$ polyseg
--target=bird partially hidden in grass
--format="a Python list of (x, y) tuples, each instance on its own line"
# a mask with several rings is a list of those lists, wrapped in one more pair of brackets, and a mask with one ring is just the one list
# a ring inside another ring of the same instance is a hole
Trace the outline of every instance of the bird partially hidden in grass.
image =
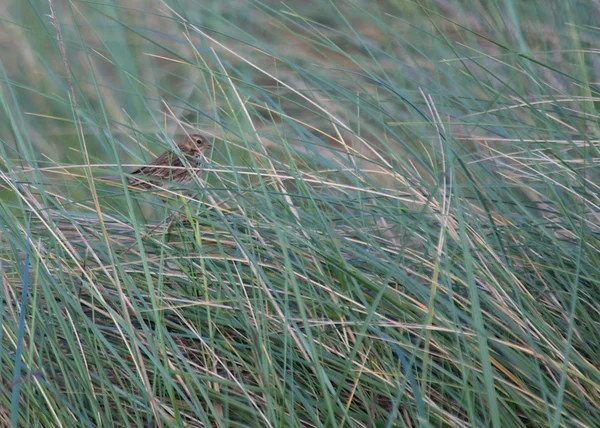
[[(204, 136), (196, 134), (189, 134), (181, 143), (177, 144), (177, 151), (168, 150), (159, 156), (149, 164), (142, 166), (128, 174), (127, 182), (130, 186), (139, 189), (150, 189), (154, 188), (159, 189), (169, 187), (174, 183), (183, 184), (193, 183), (203, 172), (204, 167), (203, 162), (207, 160), (207, 152), (213, 148), (213, 147)], [(148, 233), (151, 235), (157, 227), (167, 223), (166, 229), (169, 229), (173, 220), (166, 222), (161, 222)], [(103, 179), (111, 181), (120, 181), (120, 177), (103, 177)], [(164, 194), (161, 198), (165, 202)]]
[[(132, 187), (143, 189), (149, 189), (155, 187), (159, 187), (161, 183), (165, 183), (170, 182), (183, 184), (190, 183), (194, 181), (193, 173), (202, 173), (202, 161), (206, 159), (206, 153), (213, 147), (203, 135), (193, 134), (187, 136), (182, 142), (177, 145), (178, 150), (174, 151), (168, 150), (159, 156), (149, 164), (141, 167), (128, 174), (129, 175), (128, 182)], [(112, 181), (118, 180), (118, 177), (105, 177)], [(185, 162), (181, 159), (184, 158), (187, 162), (187, 168)]]

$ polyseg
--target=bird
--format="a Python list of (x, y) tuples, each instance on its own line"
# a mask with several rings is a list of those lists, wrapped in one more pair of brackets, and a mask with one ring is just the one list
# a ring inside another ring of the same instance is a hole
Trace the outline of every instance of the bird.
[[(178, 151), (167, 150), (148, 165), (142, 166), (128, 174), (128, 183), (133, 187), (140, 189), (149, 189), (157, 186), (152, 182), (165, 182), (169, 181), (184, 184), (194, 181), (193, 174), (190, 168), (199, 167), (200, 171), (202, 170), (202, 161), (206, 159), (206, 153), (213, 147), (204, 136), (197, 134), (192, 134), (184, 138), (182, 142), (177, 145)], [(184, 156), (187, 162), (181, 161)], [(109, 179), (114, 180), (111, 176)]]

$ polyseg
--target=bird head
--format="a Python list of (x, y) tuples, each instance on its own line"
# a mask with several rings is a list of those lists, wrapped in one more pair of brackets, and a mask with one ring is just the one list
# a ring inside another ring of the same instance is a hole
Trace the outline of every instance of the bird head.
[(201, 135), (196, 134), (192, 134), (187, 136), (183, 142), (179, 146), (180, 150), (185, 153), (191, 155), (195, 157), (203, 157), (205, 153), (212, 148), (212, 145), (208, 142), (207, 138)]

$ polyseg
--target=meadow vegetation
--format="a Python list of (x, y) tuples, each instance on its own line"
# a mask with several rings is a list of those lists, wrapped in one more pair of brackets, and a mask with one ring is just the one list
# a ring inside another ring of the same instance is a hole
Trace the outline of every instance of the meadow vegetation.
[[(597, 4), (572, 0), (539, 2), (464, 0), (254, 1), (133, 0), (112, 2), (7, 0), (0, 7), (0, 92), (3, 120), (0, 124), (0, 426), (495, 426), (595, 426), (600, 419), (599, 322), (600, 276), (600, 66)], [(214, 145), (205, 175), (189, 186), (140, 191), (101, 177), (124, 177), (136, 165), (147, 163), (187, 132), (205, 133)]]

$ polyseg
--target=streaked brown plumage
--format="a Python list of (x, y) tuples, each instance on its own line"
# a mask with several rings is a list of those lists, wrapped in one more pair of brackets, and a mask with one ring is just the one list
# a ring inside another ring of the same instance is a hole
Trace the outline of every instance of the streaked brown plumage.
[[(135, 187), (146, 189), (154, 187), (163, 182), (171, 181), (179, 183), (191, 182), (193, 179), (190, 173), (189, 167), (198, 167), (205, 158), (205, 153), (213, 147), (204, 136), (196, 134), (187, 136), (180, 144), (176, 145), (181, 153), (174, 152), (169, 150), (157, 157), (153, 162), (130, 173), (133, 177), (128, 178), (129, 184)], [(188, 166), (186, 169), (186, 163), (182, 162), (181, 157), (185, 157), (187, 161)]]

